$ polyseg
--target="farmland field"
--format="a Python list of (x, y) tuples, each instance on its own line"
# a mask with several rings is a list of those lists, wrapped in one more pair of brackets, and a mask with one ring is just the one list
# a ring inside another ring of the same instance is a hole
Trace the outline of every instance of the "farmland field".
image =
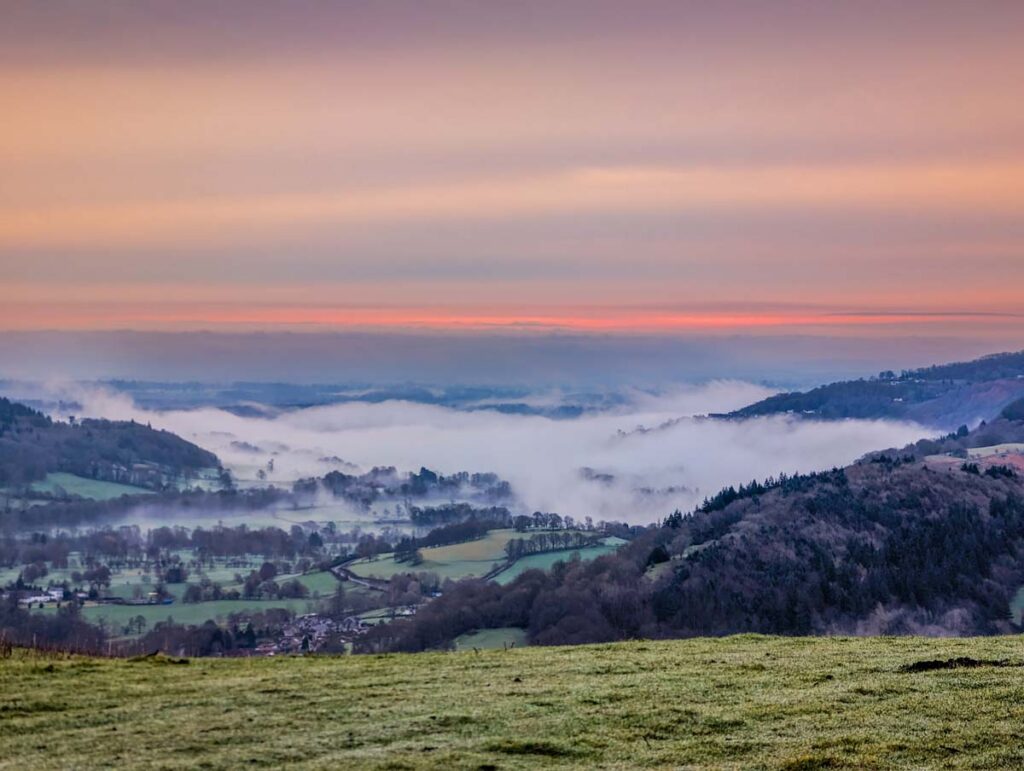
[(480, 630), (459, 636), (455, 641), (456, 650), (491, 649), (503, 649), (514, 646), (523, 647), (528, 644), (525, 630), (513, 627)]
[(549, 570), (556, 562), (571, 560), (575, 554), (582, 560), (591, 560), (603, 555), (613, 553), (618, 549), (618, 545), (600, 545), (576, 550), (564, 550), (531, 555), (520, 558), (508, 568), (497, 575), (494, 580), (501, 584), (508, 584), (525, 571), (533, 569)]
[[(330, 572), (324, 572), (278, 576), (276, 580), (280, 582), (295, 579), (306, 585), (310, 592), (309, 598), (264, 600), (258, 599), (222, 600), (183, 604), (180, 600), (188, 584), (172, 584), (165, 587), (176, 601), (169, 605), (124, 605), (88, 604), (82, 608), (83, 617), (93, 623), (103, 622), (113, 627), (115, 634), (130, 620), (142, 615), (148, 628), (171, 617), (177, 624), (201, 624), (208, 620), (223, 620), (231, 613), (263, 611), (278, 608), (285, 608), (299, 614), (315, 609), (318, 600), (329, 598), (337, 589), (339, 582)], [(122, 571), (113, 576), (110, 592), (113, 596), (132, 597), (133, 575), (142, 571)], [(346, 595), (367, 594), (376, 599), (375, 595), (356, 585), (350, 583), (345, 585)], [(146, 592), (153, 587), (149, 584), (141, 583), (141, 577), (135, 579)], [(49, 607), (41, 612), (55, 612), (56, 607)]]
[[(453, 545), (420, 549), (424, 561), (416, 566), (397, 562), (389, 555), (383, 555), (375, 559), (365, 559), (352, 562), (347, 566), (357, 575), (388, 580), (392, 575), (410, 572), (432, 572), (443, 578), (459, 579), (474, 576), (484, 576), (496, 565), (505, 561), (505, 545), (512, 538), (530, 536), (508, 529), (490, 531), (484, 538)], [(534, 555), (522, 558), (498, 575), (497, 580), (502, 583), (507, 583), (524, 570), (535, 568), (547, 569), (557, 561), (570, 559), (572, 554), (578, 552), (582, 559), (591, 559), (613, 551), (625, 541), (612, 537), (604, 539), (604, 545), (577, 550), (566, 550)]]
[(275, 600), (225, 600), (196, 603), (186, 603), (176, 602), (170, 605), (87, 605), (81, 609), (82, 616), (91, 623), (104, 622), (113, 627), (115, 632), (131, 619), (141, 616), (146, 620), (147, 628), (151, 628), (154, 624), (171, 619), (180, 624), (199, 625), (208, 620), (225, 620), (229, 614), (243, 612), (257, 612), (277, 608), (286, 608), (300, 615), (316, 607), (316, 601), (309, 599), (279, 599)]
[(496, 563), (503, 562), (505, 558), (504, 545), (517, 534), (512, 529), (492, 530), (481, 539), (446, 546), (427, 548), (421, 550), (425, 562), (416, 566), (411, 566), (407, 563), (398, 563), (388, 554), (374, 560), (360, 560), (347, 565), (357, 575), (386, 579), (395, 574), (407, 572), (434, 572), (442, 578), (458, 579), (473, 576), (481, 576), (489, 572)]
[[(133, 661), (58, 657), (20, 651), (0, 662), (0, 768), (158, 767), (352, 769), (715, 768), (810, 769), (916, 768), (1020, 768), (1024, 762), (1019, 726), (1024, 722), (1024, 652), (1017, 637), (962, 639), (882, 638), (772, 638), (741, 636), (730, 638), (410, 655), (194, 660), (179, 666), (160, 659)], [(934, 670), (914, 671), (913, 664), (940, 661)], [(960, 656), (969, 659), (958, 669), (943, 663)]]

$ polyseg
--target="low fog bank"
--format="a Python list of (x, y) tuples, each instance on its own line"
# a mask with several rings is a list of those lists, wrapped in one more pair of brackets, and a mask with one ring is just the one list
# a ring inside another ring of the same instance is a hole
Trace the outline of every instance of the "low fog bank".
[(245, 417), (215, 408), (161, 412), (142, 409), (124, 395), (77, 387), (65, 392), (82, 405), (81, 415), (147, 422), (176, 433), (216, 453), (240, 480), (254, 480), (262, 469), (269, 483), (288, 486), (293, 480), (339, 470), (349, 473), (377, 466), (396, 466), (400, 472), (426, 467), (447, 475), (461, 470), (496, 473), (511, 483), (523, 509), (553, 511), (578, 517), (646, 523), (662, 517), (675, 508), (688, 510), (721, 487), (786, 472), (804, 472), (845, 464), (871, 450), (903, 445), (932, 433), (920, 425), (883, 421), (816, 422), (782, 416), (741, 421), (720, 421), (698, 417), (711, 412), (727, 412), (765, 397), (771, 391), (748, 383), (722, 381), (655, 394), (625, 389), (623, 405), (569, 420), (481, 411), (463, 411), (439, 406), (397, 401), (332, 405)]

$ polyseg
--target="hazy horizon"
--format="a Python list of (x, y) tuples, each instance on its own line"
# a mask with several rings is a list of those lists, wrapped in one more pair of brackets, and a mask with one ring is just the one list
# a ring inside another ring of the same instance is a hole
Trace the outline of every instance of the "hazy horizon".
[(1021, 338), (1001, 335), (992, 338), (913, 336), (871, 337), (810, 335), (738, 335), (696, 336), (540, 333), (535, 334), (408, 332), (214, 332), (52, 331), (0, 332), (0, 380), (39, 382), (110, 380), (219, 383), (250, 381), (307, 384), (343, 384), (508, 385), (530, 387), (657, 387), (731, 378), (786, 388), (803, 388), (836, 380), (869, 377), (884, 369), (903, 370), (1021, 349)]

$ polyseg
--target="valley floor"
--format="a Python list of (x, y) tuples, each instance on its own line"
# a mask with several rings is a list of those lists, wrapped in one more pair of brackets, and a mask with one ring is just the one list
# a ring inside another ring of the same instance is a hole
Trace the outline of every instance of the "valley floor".
[[(411, 655), (172, 661), (161, 657), (135, 661), (56, 657), (19, 651), (0, 662), (0, 768), (184, 767), (268, 767), (372, 769), (679, 768), (1003, 768), (1024, 766), (1024, 638), (947, 639), (893, 638), (739, 638)], [(907, 667), (919, 662), (967, 658), (956, 668)]]

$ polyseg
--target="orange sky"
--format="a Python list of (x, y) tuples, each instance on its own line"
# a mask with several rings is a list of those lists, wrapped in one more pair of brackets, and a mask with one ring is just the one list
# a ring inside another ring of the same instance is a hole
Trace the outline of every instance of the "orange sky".
[(819, 3), (687, 2), (469, 4), (444, 0), (374, 5), (242, 2), (108, 5), (70, 1), (17, 6), (0, 30), (0, 95), (5, 106), (0, 147), (0, 266), (5, 277), (0, 329), (255, 328), (567, 329), (599, 332), (776, 329), (981, 329), (998, 317), (1009, 325), (1024, 308), (1024, 52), (1024, 4), (866, 2), (847, 9)]

